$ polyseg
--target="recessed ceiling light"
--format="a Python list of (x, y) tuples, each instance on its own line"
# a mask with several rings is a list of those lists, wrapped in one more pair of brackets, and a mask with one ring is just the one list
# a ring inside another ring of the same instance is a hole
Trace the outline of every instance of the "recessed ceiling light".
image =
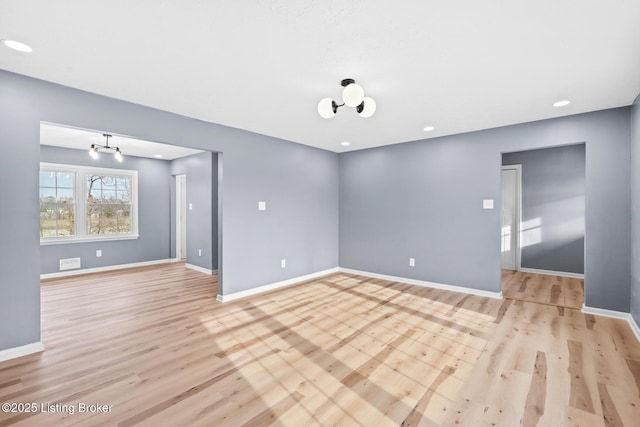
[(350, 142), (346, 141), (345, 141), (340, 144), (344, 146), (349, 146), (350, 144)]
[(427, 132), (432, 131), (435, 129), (433, 126), (427, 126), (423, 128), (423, 131)]
[(161, 158), (164, 157), (160, 154), (155, 154), (154, 157), (157, 158)]
[(553, 104), (554, 107), (562, 107), (570, 104), (572, 102), (569, 100), (560, 100), (562, 101), (558, 101)]
[(32, 52), (32, 48), (29, 46), (23, 43), (17, 41), (4, 39), (5, 40), (2, 40), (3, 44), (12, 49), (22, 52), (29, 53), (27, 52)]

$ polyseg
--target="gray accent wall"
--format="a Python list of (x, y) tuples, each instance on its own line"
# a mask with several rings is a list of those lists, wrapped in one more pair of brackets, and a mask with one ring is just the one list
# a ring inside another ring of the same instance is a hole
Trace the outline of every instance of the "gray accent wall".
[(521, 250), (521, 267), (526, 268), (584, 274), (585, 175), (585, 144), (574, 145), (502, 154), (502, 165), (521, 165), (522, 181), (522, 208), (521, 215), (524, 228), (521, 233), (526, 240)]
[[(175, 175), (186, 174), (186, 205), (192, 204), (193, 209), (186, 212), (187, 242), (187, 263), (209, 270), (216, 270), (218, 265), (218, 211), (218, 153), (204, 152), (172, 161), (170, 166), (172, 178), (171, 205), (172, 209), (171, 222), (171, 257), (175, 258), (176, 228), (176, 216)], [(200, 249), (203, 255), (198, 255)]]
[(26, 345), (40, 341), (40, 309), (39, 260), (40, 256), (39, 233), (39, 198), (38, 194), (39, 178), (39, 153), (40, 123), (31, 114), (37, 99), (32, 96), (23, 96), (20, 89), (6, 80), (6, 74), (0, 72), (0, 147), (6, 155), (0, 156), (0, 209), (0, 223), (6, 225), (0, 239), (0, 350)]
[[(577, 115), (346, 153), (340, 156), (340, 267), (496, 292), (500, 292), (500, 249), (501, 161), (502, 153), (581, 143), (586, 146), (585, 279), (586, 306), (628, 312), (630, 292), (631, 209), (630, 202), (630, 111), (628, 107)], [(483, 199), (494, 199), (496, 209), (483, 209)], [(415, 267), (409, 267), (409, 257), (417, 259)]]
[[(111, 156), (102, 155), (95, 161), (88, 156), (88, 150), (80, 150), (48, 146), (40, 146), (40, 158), (41, 162), (133, 170), (138, 171), (138, 239), (128, 240), (41, 245), (40, 250), (40, 274), (54, 273), (59, 272), (59, 259), (80, 257), (82, 269), (149, 261), (166, 260), (170, 257), (169, 246), (170, 215), (169, 211), (170, 195), (169, 191), (170, 187), (169, 162), (160, 160), (141, 158), (124, 155), (123, 162), (119, 163)], [(102, 250), (102, 257), (95, 257), (98, 249)]]
[[(40, 289), (39, 274), (40, 258), (38, 204), (38, 174), (40, 157), (39, 130), (41, 121), (129, 136), (140, 139), (224, 153), (222, 242), (223, 262), (219, 268), (221, 284), (219, 291), (225, 295), (333, 268), (338, 265), (338, 155), (299, 144), (220, 125), (209, 123), (0, 70), (0, 146), (7, 154), (0, 159), (1, 196), (0, 221), (8, 225), (0, 242), (0, 350), (40, 341)], [(259, 212), (256, 207), (259, 200), (267, 201), (267, 211)], [(287, 268), (282, 269), (279, 262), (287, 258)]]
[(640, 324), (640, 96), (638, 96), (631, 108), (631, 172), (632, 202), (632, 223), (631, 227), (632, 245), (631, 258), (632, 262), (631, 267), (631, 313), (637, 324)]

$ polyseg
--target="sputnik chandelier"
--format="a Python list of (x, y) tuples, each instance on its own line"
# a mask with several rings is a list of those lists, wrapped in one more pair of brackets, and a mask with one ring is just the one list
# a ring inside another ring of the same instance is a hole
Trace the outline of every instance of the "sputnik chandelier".
[(356, 108), (357, 113), (362, 117), (367, 118), (372, 116), (376, 110), (376, 103), (372, 98), (364, 96), (364, 91), (362, 87), (356, 83), (354, 79), (343, 79), (340, 84), (343, 88), (342, 95), (343, 104), (339, 104), (331, 98), (323, 98), (318, 104), (318, 112), (320, 116), (326, 119), (332, 118), (337, 112), (338, 108), (346, 105), (350, 107)]
[(109, 146), (109, 138), (113, 136), (109, 134), (103, 134), (104, 137), (106, 137), (106, 145), (92, 144), (89, 152), (90, 156), (94, 159), (98, 159), (98, 150), (101, 149), (107, 150), (114, 151), (114, 155), (115, 159), (119, 162), (123, 161), (122, 153), (118, 147)]

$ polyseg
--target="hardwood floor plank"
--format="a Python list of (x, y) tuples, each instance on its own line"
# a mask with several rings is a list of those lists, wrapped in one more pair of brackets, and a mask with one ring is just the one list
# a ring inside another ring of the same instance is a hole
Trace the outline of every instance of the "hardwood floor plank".
[(582, 279), (542, 274), (528, 273), (518, 271), (506, 270), (502, 270), (502, 291), (505, 298), (533, 302), (558, 306), (569, 308), (580, 309), (584, 302), (584, 282)]
[(539, 425), (540, 418), (544, 415), (545, 411), (546, 392), (547, 384), (547, 365), (545, 353), (538, 351), (537, 354), (531, 384), (525, 406), (523, 422), (523, 427), (535, 427)]
[(504, 299), (500, 307), (497, 315), (494, 321), (494, 323), (500, 323), (509, 307), (513, 302), (513, 300), (509, 299)]
[(598, 390), (603, 411), (603, 415), (606, 426), (617, 427), (621, 427), (624, 425), (612, 400), (607, 390), (606, 385), (602, 383), (598, 383)]
[(570, 359), (569, 372), (571, 376), (571, 386), (570, 405), (575, 408), (592, 413), (595, 413), (594, 406), (591, 397), (591, 392), (584, 377), (584, 371), (583, 348), (582, 343), (570, 340), (568, 341), (569, 355)]
[(640, 396), (640, 360), (636, 360), (627, 358), (625, 360), (629, 369), (631, 372), (635, 381), (638, 393), (639, 398)]
[(132, 426), (148, 418), (165, 409), (191, 397), (192, 396), (199, 393), (240, 370), (244, 366), (254, 363), (264, 357), (271, 355), (275, 351), (270, 351), (257, 356), (251, 360), (237, 367), (232, 363), (228, 363), (226, 367), (219, 370), (223, 371), (212, 378), (211, 378), (189, 389), (175, 395), (171, 398), (141, 412), (130, 418), (129, 418), (117, 424), (121, 427), (125, 427)]
[(294, 392), (266, 410), (257, 415), (253, 418), (242, 425), (244, 427), (258, 427), (271, 425), (273, 423), (281, 416), (291, 408), (305, 396), (297, 392)]
[(400, 425), (403, 427), (409, 427), (418, 426), (431, 399), (438, 389), (441, 384), (448, 378), (455, 373), (456, 369), (453, 367), (447, 365), (438, 375), (407, 416)]

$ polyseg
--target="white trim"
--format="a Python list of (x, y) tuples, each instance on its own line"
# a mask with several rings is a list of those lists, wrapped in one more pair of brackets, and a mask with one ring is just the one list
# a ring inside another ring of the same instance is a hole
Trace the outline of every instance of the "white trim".
[(493, 292), (458, 286), (444, 284), (419, 280), (394, 276), (380, 274), (344, 268), (339, 268), (340, 273), (341, 272), (375, 278), (391, 281), (405, 283), (418, 286), (444, 290), (498, 299), (503, 299), (502, 292)]
[(640, 342), (640, 328), (638, 324), (635, 320), (633, 316), (629, 314), (628, 322), (638, 341)]
[(198, 266), (191, 264), (187, 263), (184, 265), (188, 268), (201, 272), (206, 274), (211, 275), (217, 274), (217, 270), (214, 270), (208, 269)]
[(558, 271), (547, 270), (528, 268), (520, 268), (519, 271), (527, 273), (550, 275), (565, 277), (584, 279), (584, 274)]
[(640, 328), (631, 314), (629, 313), (622, 312), (590, 307), (583, 305), (581, 311), (585, 314), (589, 314), (606, 317), (624, 320), (627, 321), (638, 342), (640, 342)]
[(160, 260), (156, 260), (143, 262), (124, 264), (92, 268), (74, 270), (44, 274), (39, 275), (41, 280), (46, 279), (87, 274), (131, 268), (148, 266), (173, 262), (173, 259), (164, 259)]
[(139, 239), (139, 235), (121, 234), (111, 234), (107, 235), (104, 235), (105, 237), (78, 238), (74, 236), (68, 238), (64, 237), (56, 238), (49, 238), (52, 239), (61, 239), (59, 240), (41, 240), (40, 243), (41, 246), (54, 245), (65, 244), (88, 243), (92, 242), (115, 241), (134, 240)]
[(6, 349), (0, 351), (0, 362), (1, 362), (28, 355), (31, 354), (44, 351), (44, 347), (41, 341), (17, 347)]
[(176, 202), (175, 227), (176, 231), (175, 248), (176, 257), (180, 259), (186, 259), (186, 212), (186, 174), (175, 174), (176, 194)]
[(604, 309), (599, 308), (589, 307), (583, 304), (581, 311), (586, 314), (590, 314), (595, 315), (612, 318), (620, 319), (624, 320), (628, 320), (630, 314), (628, 313), (610, 310)]
[[(522, 164), (516, 164), (514, 165), (505, 165), (501, 166), (501, 172), (505, 170), (516, 170), (516, 218), (515, 225), (516, 223), (515, 238), (515, 247), (516, 257), (515, 262), (516, 266), (516, 270), (521, 270), (521, 240), (522, 218)], [(501, 211), (500, 214), (502, 219), (502, 202), (500, 207)], [(502, 173), (501, 175), (501, 195), (502, 193)], [(502, 222), (501, 224), (501, 230), (502, 228)]]
[(263, 286), (233, 293), (226, 295), (218, 295), (217, 300), (221, 302), (227, 302), (253, 295), (296, 284), (331, 274), (336, 273), (341, 270), (337, 267), (322, 271), (278, 282), (269, 284)]

